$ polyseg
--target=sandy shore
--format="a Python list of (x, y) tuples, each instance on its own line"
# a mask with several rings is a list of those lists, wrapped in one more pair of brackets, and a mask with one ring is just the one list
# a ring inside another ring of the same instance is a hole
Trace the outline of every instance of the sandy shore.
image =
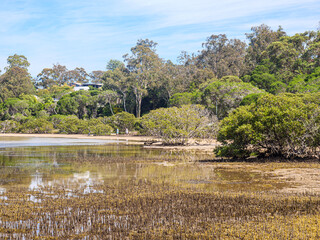
[(0, 142), (2, 137), (26, 137), (49, 138), (64, 138), (87, 139), (111, 140), (119, 140), (128, 141), (129, 144), (135, 144), (144, 145), (145, 142), (150, 141), (155, 141), (155, 143), (149, 146), (144, 146), (147, 148), (163, 148), (167, 149), (186, 150), (194, 150), (201, 151), (212, 152), (214, 148), (218, 145), (217, 141), (213, 140), (208, 140), (197, 142), (191, 140), (189, 145), (185, 146), (165, 146), (161, 145), (161, 140), (151, 136), (145, 136), (123, 135), (97, 136), (92, 136), (77, 134), (30, 134), (8, 133), (2, 134), (0, 136)]

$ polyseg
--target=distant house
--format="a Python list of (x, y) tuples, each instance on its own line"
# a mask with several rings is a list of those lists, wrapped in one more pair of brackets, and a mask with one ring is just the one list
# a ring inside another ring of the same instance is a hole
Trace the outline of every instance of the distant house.
[(81, 84), (79, 83), (75, 83), (74, 90), (74, 91), (85, 90), (89, 90), (90, 88), (90, 86), (94, 88), (98, 88), (97, 89), (101, 88), (103, 84), (97, 83), (85, 83)]

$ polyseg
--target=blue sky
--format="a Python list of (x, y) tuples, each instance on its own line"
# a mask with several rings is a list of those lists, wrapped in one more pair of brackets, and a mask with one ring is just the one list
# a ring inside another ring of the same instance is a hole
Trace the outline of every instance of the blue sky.
[(25, 55), (31, 64), (29, 71), (34, 77), (44, 68), (59, 63), (70, 69), (77, 67), (83, 67), (89, 72), (96, 70), (105, 70), (106, 63), (111, 59), (117, 59), (122, 60), (122, 56), (130, 51), (139, 39), (149, 38), (158, 43), (158, 54), (163, 58), (175, 61), (182, 50), (192, 53), (201, 50), (201, 44), (212, 34), (226, 33), (229, 38), (239, 38), (245, 41), (245, 33), (249, 33), (251, 27), (264, 23), (276, 29), (280, 24), (288, 34), (310, 30), (315, 30), (319, 27), (320, 15), (320, 0), (314, 0), (208, 0), (69, 0), (0, 0), (0, 69), (5, 68), (7, 57), (16, 53)]

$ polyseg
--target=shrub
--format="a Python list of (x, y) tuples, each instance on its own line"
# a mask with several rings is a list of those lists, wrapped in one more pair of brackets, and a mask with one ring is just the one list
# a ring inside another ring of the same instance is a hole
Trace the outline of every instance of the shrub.
[(0, 122), (0, 132), (5, 133), (14, 133), (19, 131), (20, 127), (20, 123), (16, 121), (12, 120), (7, 120)]
[(287, 158), (302, 157), (311, 157), (317, 154), (317, 148), (320, 142), (320, 110), (319, 105), (312, 102), (312, 96), (306, 95), (302, 95), (284, 94), (279, 96), (269, 95), (260, 95), (257, 101), (249, 105), (239, 107), (226, 118), (222, 120), (218, 136), (218, 140), (222, 142), (223, 146), (216, 149), (217, 156), (236, 157), (247, 157), (253, 154), (258, 155), (279, 156)]
[(90, 133), (95, 135), (100, 136), (111, 135), (112, 131), (113, 133), (113, 128), (110, 126), (106, 124), (101, 123), (99, 124), (98, 124), (94, 126), (90, 127)]
[(170, 145), (183, 145), (187, 143), (189, 138), (210, 138), (214, 136), (216, 128), (216, 119), (210, 118), (208, 113), (203, 106), (199, 105), (184, 105), (179, 108), (175, 107), (167, 108), (163, 108), (151, 111), (149, 114), (144, 115), (141, 119), (140, 123), (142, 128), (142, 133), (149, 135), (158, 137), (162, 139), (163, 144)]
[(41, 118), (37, 119), (31, 119), (25, 123), (21, 125), (21, 132), (26, 133), (51, 133), (53, 130), (53, 124), (45, 119)]
[(108, 124), (109, 124), (115, 129), (119, 129), (120, 134), (121, 133), (124, 133), (126, 129), (131, 130), (129, 131), (133, 130), (135, 125), (136, 119), (134, 115), (127, 112), (120, 112), (108, 118)]
[(79, 130), (80, 122), (80, 121), (76, 116), (72, 115), (71, 115), (60, 119), (59, 123), (57, 125), (58, 130), (59, 128), (60, 133), (75, 134), (77, 134)]
[(194, 92), (190, 93), (188, 92), (185, 92), (181, 93), (177, 93), (172, 96), (169, 100), (169, 105), (173, 107), (173, 106), (180, 107), (183, 105), (193, 104), (197, 102), (198, 98), (200, 98), (200, 93), (198, 92)]

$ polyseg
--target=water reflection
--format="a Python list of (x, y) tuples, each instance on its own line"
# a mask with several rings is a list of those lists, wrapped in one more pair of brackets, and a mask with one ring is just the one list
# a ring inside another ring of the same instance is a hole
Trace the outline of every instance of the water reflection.
[(213, 155), (180, 152), (174, 151), (146, 149), (141, 146), (115, 143), (106, 145), (84, 145), (80, 145), (40, 146), (6, 147), (0, 153), (0, 194), (11, 188), (24, 188), (28, 190), (39, 190), (43, 186), (61, 186), (66, 189), (72, 189), (80, 186), (87, 193), (97, 192), (95, 185), (105, 183), (120, 183), (127, 180), (148, 180), (176, 185), (188, 188), (200, 188), (208, 191), (243, 190), (247, 191), (256, 190), (269, 190), (282, 188), (286, 186), (269, 175), (250, 171), (230, 169), (196, 162), (190, 163), (190, 160), (210, 159)]

